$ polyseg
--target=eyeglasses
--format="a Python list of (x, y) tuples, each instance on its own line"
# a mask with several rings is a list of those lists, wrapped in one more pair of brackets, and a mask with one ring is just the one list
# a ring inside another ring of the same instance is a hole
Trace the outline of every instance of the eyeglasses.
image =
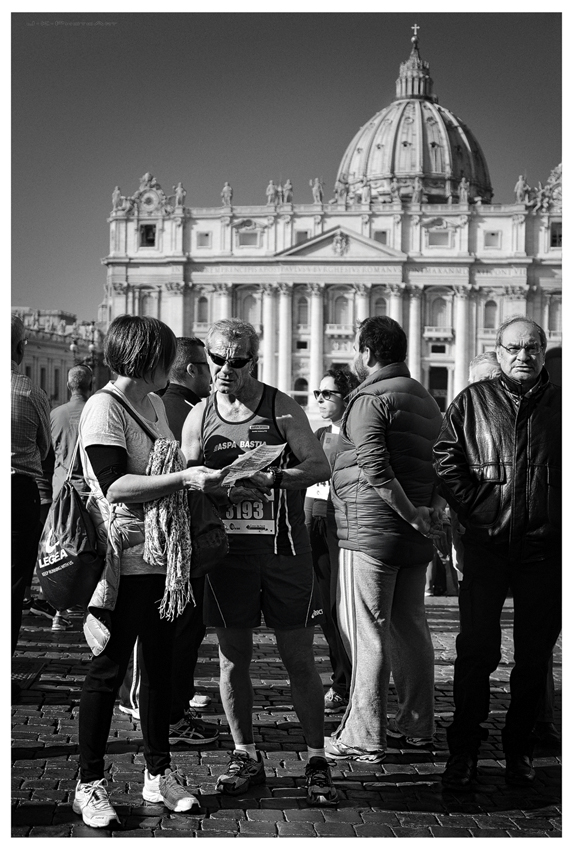
[(342, 392), (327, 389), (323, 390), (318, 389), (313, 391), (314, 398), (318, 401), (321, 396), (325, 401), (330, 401), (332, 395), (336, 395), (343, 396)]
[(228, 359), (214, 353), (209, 350), (207, 350), (208, 355), (214, 364), (218, 366), (222, 366), (226, 364), (232, 368), (242, 368), (253, 359), (252, 355), (240, 358), (230, 358)]
[(524, 345), (520, 345), (514, 344), (515, 345), (506, 346), (500, 343), (500, 346), (513, 356), (517, 356), (521, 350), (525, 351), (527, 355), (538, 355), (542, 352), (542, 347), (540, 344), (536, 343)]

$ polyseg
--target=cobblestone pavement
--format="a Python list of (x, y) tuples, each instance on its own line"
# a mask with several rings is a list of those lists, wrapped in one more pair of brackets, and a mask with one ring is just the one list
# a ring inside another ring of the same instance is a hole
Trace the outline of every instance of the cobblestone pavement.
[[(16, 659), (24, 685), (27, 668), (43, 663), (43, 669), (12, 710), (12, 836), (41, 837), (443, 837), (561, 837), (561, 755), (538, 748), (535, 760), (537, 775), (533, 788), (517, 789), (505, 785), (499, 732), (507, 705), (512, 649), (511, 631), (512, 605), (509, 599), (503, 613), (503, 658), (493, 678), (488, 741), (482, 747), (478, 782), (474, 792), (457, 795), (442, 790), (439, 778), (446, 760), (445, 729), (452, 715), (452, 681), (455, 637), (457, 630), (457, 599), (441, 597), (427, 599), (436, 656), (435, 700), (438, 731), (434, 749), (389, 749), (386, 762), (374, 766), (340, 761), (332, 770), (341, 799), (337, 809), (306, 807), (303, 786), (305, 748), (300, 727), (293, 711), (286, 674), (279, 660), (272, 634), (264, 628), (257, 632), (252, 672), (255, 695), (254, 717), (256, 740), (265, 760), (267, 782), (240, 797), (223, 797), (215, 793), (215, 781), (233, 745), (218, 696), (218, 667), (215, 635), (207, 633), (198, 666), (198, 689), (213, 698), (204, 718), (221, 726), (220, 740), (204, 749), (181, 744), (173, 750), (173, 765), (181, 770), (201, 804), (201, 811), (175, 815), (160, 805), (144, 803), (141, 796), (144, 766), (140, 726), (115, 709), (108, 750), (106, 772), (113, 802), (122, 820), (114, 829), (97, 830), (86, 827), (70, 806), (78, 774), (77, 718), (80, 687), (90, 655), (84, 642), (80, 618), (75, 618), (72, 632), (51, 632), (49, 620), (25, 614)], [(315, 653), (325, 688), (329, 681), (329, 661), (321, 632), (315, 636)], [(557, 723), (561, 720), (561, 643), (555, 651)], [(337, 716), (326, 719), (327, 736), (337, 725)]]

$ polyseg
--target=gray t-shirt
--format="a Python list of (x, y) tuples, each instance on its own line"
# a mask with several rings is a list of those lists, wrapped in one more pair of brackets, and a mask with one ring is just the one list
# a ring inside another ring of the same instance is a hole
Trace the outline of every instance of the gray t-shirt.
[[(124, 447), (127, 452), (127, 474), (145, 475), (153, 442), (121, 405), (106, 393), (93, 395), (86, 403), (80, 421), (81, 457), (85, 480), (94, 494), (103, 497), (99, 483), (94, 473), (85, 449), (88, 445), (110, 445)], [(142, 557), (144, 547), (142, 543), (123, 552), (121, 559), (121, 575), (148, 574), (165, 574), (167, 569), (146, 564)], [(156, 415), (156, 421), (151, 421), (136, 413), (158, 437), (175, 440), (168, 424), (163, 403), (159, 396), (151, 392), (148, 397), (154, 408)], [(104, 389), (115, 391), (131, 407), (125, 395), (110, 381)], [(141, 507), (133, 504), (132, 508)]]

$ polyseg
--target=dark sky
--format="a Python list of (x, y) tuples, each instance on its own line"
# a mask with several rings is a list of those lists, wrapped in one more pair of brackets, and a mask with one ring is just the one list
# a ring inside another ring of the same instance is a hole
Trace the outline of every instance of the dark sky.
[(340, 159), (358, 128), (393, 100), (400, 62), (409, 57), (412, 24), (419, 23), (420, 55), (429, 62), (438, 100), (466, 123), (479, 140), (490, 169), (496, 203), (511, 202), (517, 176), (523, 172), (531, 184), (546, 180), (551, 169), (561, 161), (561, 15), (556, 13), (254, 14), (211, 13), (105, 14), (22, 13), (13, 15), (12, 261), (13, 275), (12, 305), (69, 310), (83, 319), (93, 319), (103, 295), (105, 271), (99, 260), (107, 254), (112, 189), (118, 183), (124, 195), (134, 193), (144, 172), (152, 172), (168, 194), (179, 180), (185, 184), (188, 206), (219, 206), (223, 181), (230, 180), (236, 204), (264, 204), (268, 179), (292, 179), (295, 203), (311, 203), (308, 178), (322, 176), (328, 198)]

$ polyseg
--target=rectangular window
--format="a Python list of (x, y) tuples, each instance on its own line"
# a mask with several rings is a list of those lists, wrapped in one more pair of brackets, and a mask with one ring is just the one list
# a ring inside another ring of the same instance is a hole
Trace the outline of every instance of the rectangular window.
[(60, 370), (55, 368), (54, 373), (54, 389), (53, 396), (55, 400), (59, 399), (59, 394), (60, 374)]
[(384, 230), (378, 230), (373, 233), (373, 239), (381, 244), (386, 245), (388, 244), (388, 231)]
[(140, 247), (155, 247), (156, 243), (156, 225), (149, 224), (145, 224), (139, 226), (140, 240)]
[(31, 379), (32, 373), (32, 371), (31, 366), (27, 365), (25, 368), (25, 375), (29, 378)]
[(427, 243), (429, 247), (450, 247), (450, 231), (428, 231), (427, 236), (428, 241)]
[(46, 391), (46, 368), (41, 366), (40, 371), (40, 386), (42, 390)]
[(198, 248), (211, 248), (211, 238), (212, 236), (211, 232), (197, 232), (197, 238), (196, 243)]
[(444, 345), (438, 344), (434, 344), (432, 345), (431, 346), (431, 353), (438, 354), (445, 354), (446, 352), (446, 346)]
[(303, 349), (307, 349), (308, 347), (308, 342), (299, 340), (296, 343), (296, 348), (300, 350)]
[(551, 248), (562, 248), (562, 222), (555, 222), (551, 224), (550, 245)]
[(296, 230), (295, 233), (295, 244), (300, 244), (308, 240), (309, 236), (309, 230)]
[(259, 241), (259, 235), (257, 231), (253, 232), (238, 232), (238, 242), (239, 246), (243, 246), (258, 247)]
[(486, 231), (484, 234), (484, 248), (488, 248), (499, 249), (501, 246), (501, 231)]

